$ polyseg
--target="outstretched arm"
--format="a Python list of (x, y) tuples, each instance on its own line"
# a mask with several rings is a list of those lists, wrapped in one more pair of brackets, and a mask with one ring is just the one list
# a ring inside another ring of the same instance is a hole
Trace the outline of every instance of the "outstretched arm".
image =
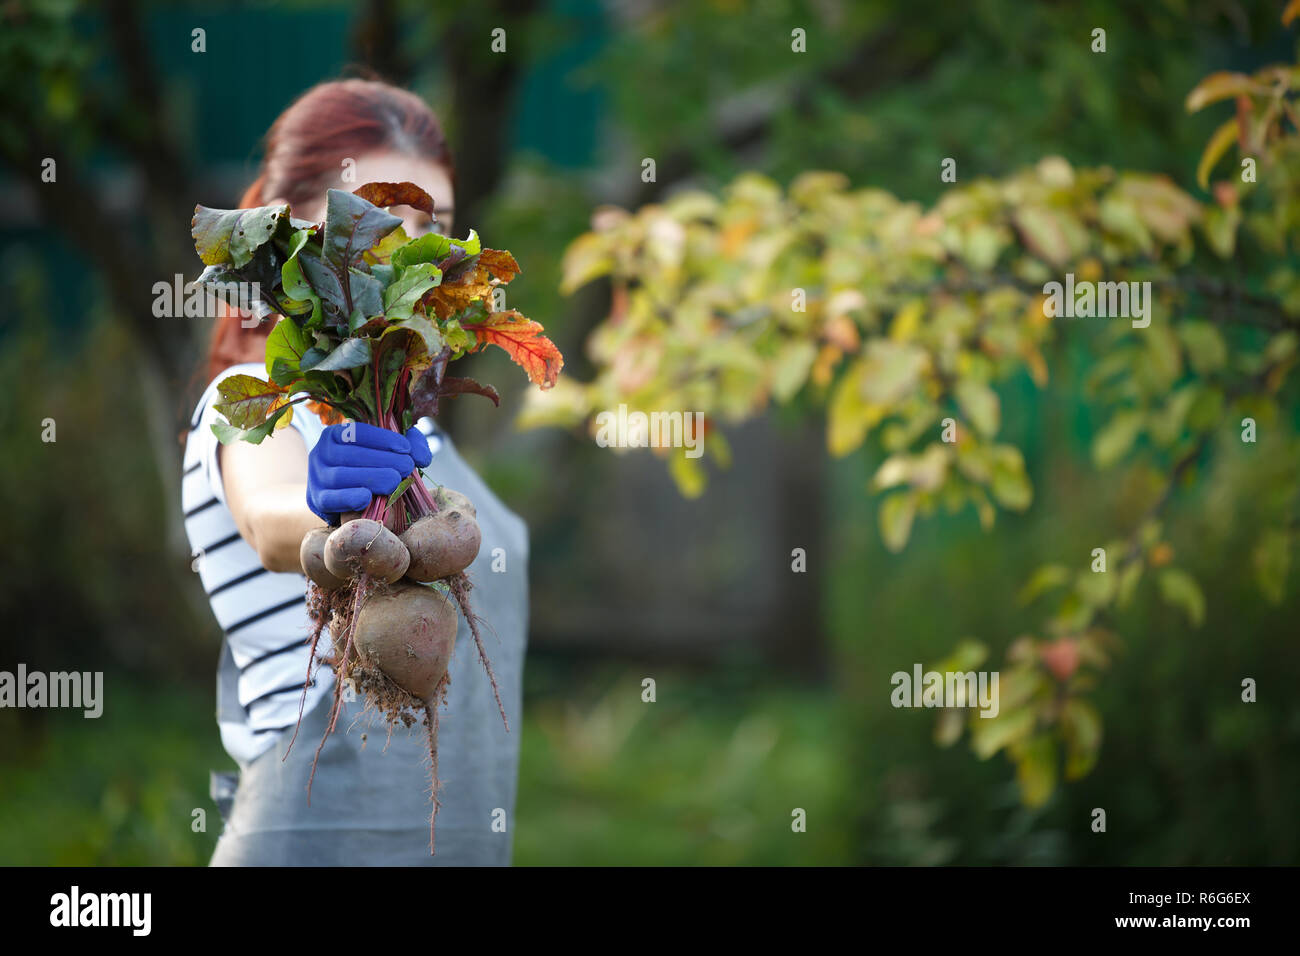
[(341, 513), (363, 510), (377, 494), (389, 495), (415, 467), (427, 467), (432, 457), (423, 434), (413, 427), (406, 436), (360, 422), (327, 427), (309, 455), (302, 435), (292, 428), (277, 431), (257, 445), (241, 442), (220, 448), (219, 461), (227, 502), (241, 536), (251, 545), (268, 571), (301, 572), (299, 553), (302, 539), (309, 530), (338, 522)]
[(310, 530), (326, 523), (307, 507), (308, 452), (301, 434), (292, 428), (277, 431), (257, 445), (242, 442), (220, 447), (218, 457), (226, 499), (240, 534), (258, 555), (263, 566), (273, 572), (300, 572), (299, 551), (303, 536)]

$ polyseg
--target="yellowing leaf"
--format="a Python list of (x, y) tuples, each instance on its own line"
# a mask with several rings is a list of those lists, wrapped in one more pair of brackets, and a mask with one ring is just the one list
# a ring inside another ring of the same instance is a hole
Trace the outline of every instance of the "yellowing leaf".
[(277, 359), (282, 360), (291, 371), (296, 372), (300, 369), (300, 364), (303, 356), (308, 350), (311, 344), (306, 335), (289, 317), (280, 319), (267, 338), (265, 346), (265, 365), (268, 376), (275, 375), (275, 364)]
[(949, 747), (960, 738), (965, 722), (965, 712), (963, 708), (947, 707), (941, 709), (936, 720), (934, 732), (934, 742), (938, 747)]
[(873, 478), (872, 483), (876, 489), (884, 490), (903, 483), (907, 480), (910, 471), (911, 459), (906, 455), (898, 454), (889, 457), (879, 468)]
[(950, 445), (940, 441), (932, 443), (920, 454), (911, 459), (908, 478), (912, 487), (925, 491), (936, 491), (942, 487), (953, 459)]
[(723, 433), (715, 428), (706, 428), (702, 430), (704, 436), (706, 449), (720, 468), (726, 469), (731, 466), (732, 458), (732, 452), (730, 444)]
[(1096, 573), (1087, 568), (1078, 573), (1075, 584), (1075, 592), (1085, 605), (1096, 608), (1105, 608), (1114, 599), (1117, 589), (1119, 576), (1114, 573)]
[(562, 265), (561, 292), (568, 295), (595, 279), (609, 273), (613, 266), (613, 260), (608, 251), (608, 241), (605, 235), (589, 232), (580, 236), (569, 245), (564, 254)]
[(309, 401), (303, 404), (310, 411), (318, 415), (322, 424), (327, 426), (341, 423), (345, 420), (345, 416), (335, 408), (316, 401)]
[(1040, 734), (1012, 748), (1011, 754), (1017, 765), (1017, 781), (1019, 785), (1022, 803), (1029, 807), (1038, 807), (1046, 802), (1055, 788), (1057, 775), (1057, 749), (1054, 739), (1046, 734)]
[(971, 726), (971, 744), (974, 751), (980, 759), (987, 759), (1004, 747), (1017, 742), (1031, 733), (1034, 727), (1036, 719), (1033, 711), (1026, 708), (1012, 709), (1004, 696), (999, 713), (991, 718), (978, 717), (973, 720)]
[(555, 387), (546, 391), (530, 389), (526, 391), (522, 408), (515, 421), (515, 426), (521, 430), (549, 426), (570, 427), (581, 423), (590, 411), (590, 400), (587, 389), (575, 382), (569, 376), (558, 381)]
[(389, 233), (370, 249), (363, 253), (363, 258), (366, 263), (372, 265), (388, 263), (393, 252), (410, 241), (402, 226), (398, 227)]
[(1000, 421), (1000, 407), (997, 395), (987, 384), (968, 378), (962, 378), (955, 386), (954, 395), (963, 413), (979, 432), (990, 437), (997, 433)]
[(287, 401), (288, 397), (280, 386), (251, 375), (242, 374), (225, 377), (216, 387), (221, 400), (213, 408), (222, 413), (231, 424), (239, 428), (250, 429), (264, 422), (271, 413)]
[(822, 335), (825, 340), (847, 353), (856, 351), (860, 344), (860, 337), (856, 326), (853, 321), (844, 315), (837, 315), (828, 320), (823, 326)]
[(1070, 240), (1060, 214), (1044, 207), (1027, 206), (1015, 212), (1015, 221), (1026, 244), (1034, 254), (1054, 265), (1062, 265), (1069, 259), (1071, 252)]
[(1023, 341), (1020, 348), (1020, 354), (1025, 361), (1033, 381), (1040, 388), (1047, 384), (1049, 376), (1047, 364), (1041, 352), (1031, 342)]
[(432, 217), (436, 214), (432, 197), (423, 189), (410, 181), (401, 182), (369, 182), (352, 191), (355, 195), (380, 208), (385, 208), (396, 205), (407, 205), (424, 212)]
[(1204, 375), (1217, 371), (1226, 364), (1228, 356), (1227, 345), (1218, 329), (1211, 322), (1189, 321), (1178, 325), (1178, 334), (1187, 352), (1189, 362), (1198, 373)]
[(1214, 166), (1227, 150), (1238, 140), (1239, 130), (1237, 119), (1235, 117), (1224, 122), (1210, 138), (1198, 164), (1196, 178), (1199, 185), (1206, 190), (1209, 186), (1209, 175)]
[(1063, 706), (1061, 718), (1062, 735), (1066, 745), (1065, 779), (1076, 780), (1086, 775), (1095, 764), (1099, 754), (1102, 734), (1102, 720), (1096, 708), (1090, 702), (1077, 698), (1070, 698)]
[(771, 374), (771, 387), (773, 395), (779, 402), (786, 402), (795, 395), (807, 380), (817, 353), (817, 346), (804, 338), (785, 344), (778, 353), (773, 363)]
[(1141, 412), (1130, 410), (1125, 410), (1116, 413), (1108, 424), (1099, 431), (1092, 442), (1092, 456), (1097, 468), (1108, 468), (1124, 456), (1131, 449), (1142, 429), (1144, 418)]
[(1000, 445), (993, 448), (992, 471), (990, 490), (997, 502), (1005, 508), (1017, 511), (1022, 511), (1028, 508), (1032, 501), (1033, 489), (1026, 472), (1022, 455), (1014, 445)]
[(917, 504), (915, 495), (911, 493), (900, 493), (889, 496), (882, 501), (879, 511), (879, 520), (882, 539), (887, 549), (895, 553), (901, 552), (907, 543), (915, 515)]
[(821, 388), (830, 383), (836, 365), (843, 356), (843, 352), (833, 345), (825, 344), (819, 351), (811, 372), (810, 378), (814, 385)]
[(1251, 95), (1264, 91), (1263, 87), (1247, 75), (1234, 72), (1220, 71), (1211, 74), (1203, 79), (1188, 95), (1185, 102), (1185, 107), (1188, 112), (1195, 112), (1212, 103), (1242, 95)]
[(867, 343), (864, 355), (862, 385), (862, 394), (866, 401), (883, 406), (882, 415), (916, 388), (922, 374), (930, 365), (930, 356), (922, 347), (907, 343), (895, 343), (887, 340), (873, 339)]
[(1211, 249), (1221, 258), (1226, 259), (1231, 258), (1235, 250), (1237, 241), (1237, 232), (1242, 220), (1242, 213), (1239, 206), (1233, 205), (1228, 207), (1214, 206), (1207, 208), (1202, 227)]
[(889, 337), (896, 342), (905, 342), (915, 338), (920, 326), (920, 321), (924, 314), (925, 304), (924, 300), (917, 299), (910, 302), (898, 311), (890, 327)]
[(1039, 294), (1035, 294), (1029, 299), (1023, 321), (1033, 328), (1041, 328), (1051, 323), (1052, 317), (1047, 314), (1046, 304), (1048, 300), (1046, 296)]
[(480, 253), (478, 267), (485, 270), (494, 278), (504, 284), (510, 281), (522, 271), (509, 251), (484, 248)]
[(518, 273), (518, 267), (510, 254), (484, 248), (475, 263), (450, 279), (444, 276), (440, 284), (428, 292), (422, 300), (428, 305), (432, 305), (439, 319), (447, 319), (476, 302), (489, 299), (493, 285), (491, 279), (494, 274), (504, 278)]
[[(825, 314), (830, 319), (842, 318), (850, 321), (855, 314), (862, 313), (868, 308), (869, 302), (859, 289), (842, 289), (829, 296), (825, 303)], [(856, 325), (853, 332), (854, 338), (853, 348), (857, 347)], [(833, 341), (833, 336), (826, 336)]]
[(969, 638), (965, 638), (959, 642), (947, 656), (928, 669), (942, 673), (971, 671), (979, 667), (988, 658), (988, 647), (982, 643)]
[(1081, 262), (1078, 267), (1078, 280), (1093, 282), (1102, 280), (1104, 276), (1104, 271), (1102, 263), (1095, 257), (1089, 257)]
[(1132, 203), (1141, 222), (1151, 233), (1167, 242), (1176, 243), (1184, 240), (1190, 223), (1201, 216), (1201, 207), (1195, 200), (1180, 189), (1167, 176), (1131, 173), (1126, 173), (1121, 178), (1117, 193)]
[(699, 458), (688, 458), (683, 454), (675, 453), (670, 456), (669, 465), (670, 474), (682, 495), (690, 499), (697, 498), (704, 492), (707, 481), (707, 474)]
[(479, 344), (497, 346), (506, 351), (513, 361), (525, 370), (530, 381), (542, 388), (549, 388), (555, 385), (563, 365), (563, 357), (552, 341), (542, 334), (544, 330), (540, 323), (528, 319), (515, 310), (489, 314), (483, 322), (463, 324), (464, 329), (474, 335)]
[(1147, 363), (1144, 370), (1158, 383), (1161, 390), (1168, 389), (1181, 377), (1183, 370), (1181, 348), (1177, 337), (1168, 325), (1153, 325), (1143, 331), (1143, 341), (1146, 346)]
[(885, 414), (882, 406), (866, 402), (862, 394), (862, 383), (866, 365), (860, 360), (846, 371), (833, 390), (827, 409), (827, 436), (828, 448), (833, 457), (841, 457), (848, 454), (861, 445), (870, 429), (880, 422)]

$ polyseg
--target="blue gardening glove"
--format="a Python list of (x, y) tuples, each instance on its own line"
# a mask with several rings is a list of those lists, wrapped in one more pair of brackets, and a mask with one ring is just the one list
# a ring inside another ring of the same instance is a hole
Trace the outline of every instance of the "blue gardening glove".
[(406, 438), (410, 444), (411, 454), (415, 467), (421, 469), (429, 466), (432, 460), (432, 452), (428, 445), (427, 438), (419, 428), (413, 425), (406, 433)]
[(413, 427), (403, 436), (387, 429), (362, 423), (348, 423), (326, 427), (309, 455), (307, 493), (307, 503), (310, 510), (331, 525), (338, 523), (341, 512), (364, 510), (376, 494), (390, 495), (402, 480), (416, 468), (426, 467), (433, 459), (426, 439), (417, 427)]

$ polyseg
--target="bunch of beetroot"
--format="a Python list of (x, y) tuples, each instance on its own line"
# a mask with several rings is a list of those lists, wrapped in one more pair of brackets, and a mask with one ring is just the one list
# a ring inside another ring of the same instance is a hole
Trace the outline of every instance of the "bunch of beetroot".
[(338, 528), (315, 528), (303, 537), (299, 561), (311, 583), (309, 607), (312, 619), (310, 678), (323, 631), (328, 627), (333, 642), (332, 655), (319, 658), (334, 667), (336, 678), (334, 702), (323, 743), (336, 727), (346, 684), (357, 690), (387, 719), (390, 729), (399, 721), (408, 727), (422, 715), (428, 734), (434, 807), (430, 832), (432, 853), (437, 801), (437, 708), (446, 695), (450, 659), (455, 647), (460, 611), (466, 618), (500, 707), (498, 688), (468, 598), (470, 583), (465, 571), (478, 554), (481, 538), (473, 504), (463, 495), (446, 487), (429, 496), (432, 511), (417, 503), (411, 512), (389, 508), (386, 499), (376, 498), (363, 516), (344, 520)]
[[(475, 234), (461, 241), (433, 233), (409, 239), (386, 206), (409, 205), (435, 215), (430, 197), (411, 183), (371, 183), (351, 193), (330, 189), (324, 223), (295, 220), (285, 205), (231, 211), (197, 207), (192, 226), (197, 251), (207, 267), (197, 281), (217, 294), (255, 290), (256, 314), (281, 316), (266, 341), (267, 380), (242, 374), (221, 381), (217, 408), (228, 420), (212, 427), (221, 441), (261, 441), (305, 403), (328, 424), (356, 421), (405, 433), (421, 416), (437, 416), (440, 399), (473, 392), (499, 402), (493, 387), (445, 374), (448, 363), (489, 343), (504, 348), (540, 388), (553, 386), (564, 361), (538, 324), (513, 311), (493, 311), (493, 291), (520, 271), (510, 253), (484, 248)], [(345, 515), (340, 527), (315, 529), (304, 536), (299, 557), (309, 583), (311, 657), (303, 697), (319, 662), (329, 663), (337, 676), (329, 723), (316, 755), (336, 727), (347, 685), (354, 689), (393, 726), (423, 719), (428, 735), (432, 780), (431, 853), (438, 802), (437, 757), (438, 705), (444, 702), (460, 614), (466, 619), (495, 694), (497, 686), (469, 600), (471, 583), (465, 572), (477, 555), (481, 539), (474, 506), (464, 495), (446, 488), (429, 490), (417, 468), (386, 498), (376, 496), (361, 515)], [(320, 638), (328, 628), (332, 646), (327, 654), (319, 653)]]

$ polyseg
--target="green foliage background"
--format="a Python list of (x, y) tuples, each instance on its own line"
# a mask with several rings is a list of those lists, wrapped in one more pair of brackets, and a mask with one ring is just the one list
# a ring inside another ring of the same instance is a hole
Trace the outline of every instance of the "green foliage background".
[[(917, 523), (901, 555), (884, 549), (867, 484), (883, 459), (874, 447), (822, 464), (815, 510), (825, 544), (810, 560), (811, 625), (783, 633), (789, 654), (826, 657), (807, 677), (741, 645), (703, 658), (622, 649), (612, 620), (607, 648), (571, 650), (536, 639), (528, 659), (516, 846), (517, 863), (1026, 863), (1134, 864), (1295, 862), (1300, 739), (1295, 570), (1278, 605), (1261, 597), (1250, 557), (1273, 500), (1294, 490), (1287, 468), (1262, 469), (1229, 448), (1209, 478), (1179, 491), (1166, 536), (1179, 564), (1208, 586), (1202, 627), (1146, 592), (1123, 613), (1124, 646), (1091, 696), (1106, 724), (1096, 768), (1034, 809), (1024, 807), (1008, 762), (935, 746), (933, 714), (889, 707), (890, 673), (941, 659), (968, 635), (1002, 650), (1043, 618), (1013, 599), (1036, 568), (1077, 548), (1083, 562), (1098, 528), (1127, 530), (1149, 490), (1140, 475), (1094, 469), (1089, 448), (1108, 415), (1084, 391), (1096, 344), (1064, 337), (1053, 356), (1050, 388), (1018, 375), (1000, 384), (1001, 438), (1022, 448), (1036, 498), (1024, 514), (1003, 513), (989, 534), (971, 512)], [(601, 202), (632, 208), (664, 198), (669, 181), (717, 191), (742, 171), (759, 170), (784, 187), (805, 169), (838, 169), (851, 182), (928, 204), (940, 197), (939, 160), (957, 156), (961, 180), (1007, 176), (1052, 154), (1073, 164), (1164, 173), (1199, 200), (1195, 162), (1225, 111), (1186, 114), (1182, 100), (1205, 73), (1296, 61), (1295, 32), (1279, 25), (1280, 3), (980, 2), (965, 4), (711, 2), (619, 7), (565, 0), (508, 20), (524, 72), (505, 110), (466, 111), (438, 52), (445, 37), (514, 16), (489, 5), (396, 3), (411, 81), (448, 120), (452, 145), (504, 129), (503, 171), (466, 224), (500, 237), (524, 267), (510, 300), (553, 332), (578, 380), (594, 373), (581, 346), (607, 307), (598, 290), (563, 296), (561, 256)], [(226, 766), (210, 711), (215, 628), (169, 527), (174, 503), (155, 463), (170, 426), (167, 389), (147, 373), (150, 351), (104, 271), (61, 265), (93, 247), (47, 219), (3, 222), (0, 366), (20, 387), (0, 407), (0, 456), (12, 537), (29, 545), (0, 556), (0, 667), (108, 668), (112, 711), (99, 721), (0, 710), (0, 863), (204, 863), (215, 838), (215, 809), (206, 798), (207, 769)], [(256, 139), (294, 94), (355, 58), (350, 37), (367, 8), (308, 2), (286, 5), (140, 4), (180, 152), (214, 184), (232, 161), (250, 179)], [(588, 601), (613, 578), (633, 583), (650, 560), (591, 508), (622, 474), (577, 431), (514, 433), (509, 414), (467, 410), (454, 423), (459, 443), (532, 530), (536, 630), (548, 629), (547, 606)], [(66, 37), (5, 24), (6, 64), (25, 42), (53, 72), (3, 77), (7, 189), (32, 176), (17, 145), (31, 109), (97, 173), (140, 170), (139, 159), (81, 119), (91, 89), (124, 96), (114, 65), (94, 54), (94, 12), (48, 2), (32, 8), (70, 11), (90, 72), (62, 72)], [(195, 65), (185, 41), (192, 23), (207, 23), (210, 43), (247, 42), (247, 70), (219, 76)], [(186, 209), (154, 207), (130, 216), (132, 231), (184, 253)], [(702, 498), (672, 505), (706, 530), (730, 505), (720, 478)], [(792, 447), (823, 423), (796, 407), (772, 412), (777, 434)], [(677, 494), (662, 463), (648, 454), (631, 461), (664, 502)], [(1287, 260), (1258, 256), (1233, 262), (1255, 288)], [(272, 55), (277, 35), (312, 54), (289, 63)], [(1292, 385), (1275, 426), (1295, 432), (1298, 410)], [(486, 360), (476, 378), (514, 384), (516, 376)], [(808, 29), (809, 54), (788, 54), (791, 26)], [(1241, 677), (1260, 680), (1259, 703), (1240, 703)], [(39, 421), (57, 418), (59, 442), (38, 444)], [(639, 182), (643, 156), (657, 158), (660, 183)], [(1089, 33), (1107, 27), (1108, 54), (1088, 53)], [(790, 833), (791, 807), (808, 810), (808, 833)], [(640, 703), (640, 680), (655, 676), (659, 703)], [(1108, 833), (1089, 832), (1091, 808), (1107, 808)], [(209, 833), (191, 832), (192, 808), (208, 808)], [(502, 389), (510, 413), (522, 404), (518, 387)], [(666, 560), (706, 548), (692, 539)], [(185, 196), (219, 206), (231, 196)]]

